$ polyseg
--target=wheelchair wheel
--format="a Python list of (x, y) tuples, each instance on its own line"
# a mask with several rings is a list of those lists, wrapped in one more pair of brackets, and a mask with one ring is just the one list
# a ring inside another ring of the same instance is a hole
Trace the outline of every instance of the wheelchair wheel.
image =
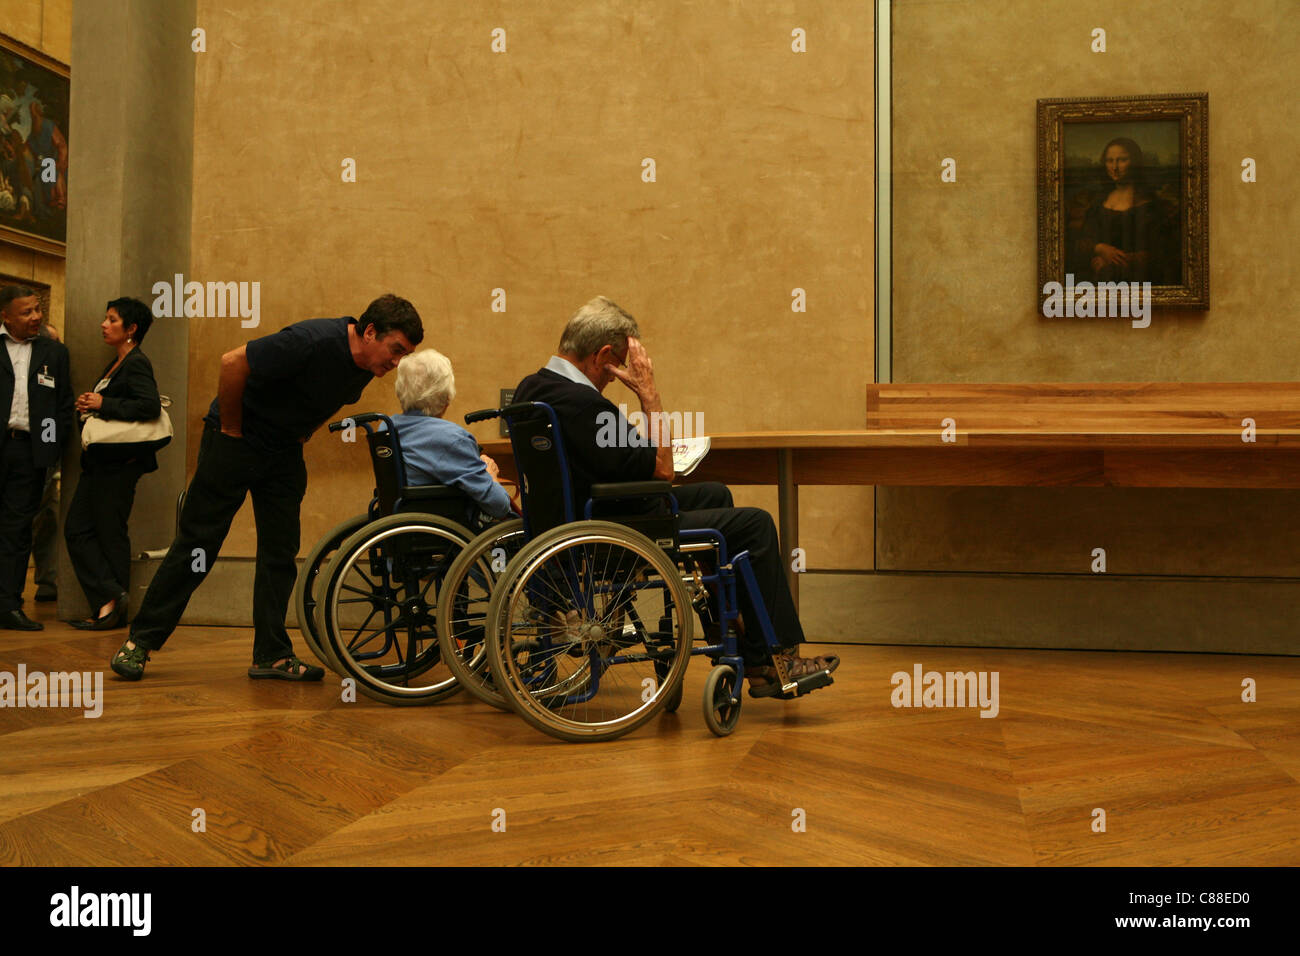
[(320, 608), (322, 647), (336, 673), (354, 679), (359, 690), (372, 698), (394, 705), (427, 704), (444, 698), (460, 690), (456, 678), (442, 662), (436, 627), (437, 606), (445, 573), (472, 536), (464, 527), (441, 517), (414, 512), (383, 517), (361, 528), (341, 544), (325, 572)]
[(497, 690), (491, 678), (484, 638), (487, 613), (493, 588), (508, 564), (526, 542), (522, 521), (515, 519), (489, 528), (467, 545), (451, 564), (444, 579), (437, 617), (437, 630), (442, 660), (461, 686), (478, 699), (500, 709), (511, 710), (510, 704)]
[(680, 688), (689, 660), (693, 636), (693, 612), (675, 563), (648, 538), (624, 526), (604, 521), (582, 521), (553, 529), (527, 544), (495, 584), (488, 612), (488, 658), (495, 686), (527, 722), (544, 732), (568, 741), (608, 740), (629, 733), (651, 719)]
[(323, 588), (323, 579), (321, 574), (337, 551), (339, 545), (366, 524), (370, 519), (365, 513), (352, 517), (335, 527), (317, 542), (303, 564), (294, 590), (294, 606), (300, 632), (304, 642), (317, 659), (332, 667), (324, 650), (318, 610)]
[(728, 736), (737, 726), (741, 710), (741, 701), (735, 669), (727, 665), (720, 665), (712, 669), (706, 681), (703, 698), (703, 713), (706, 724), (716, 736)]

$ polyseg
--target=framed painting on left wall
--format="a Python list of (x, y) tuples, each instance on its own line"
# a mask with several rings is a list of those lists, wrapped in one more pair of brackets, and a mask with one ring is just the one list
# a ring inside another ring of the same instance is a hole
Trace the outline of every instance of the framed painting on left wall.
[(70, 75), (67, 65), (0, 33), (0, 241), (60, 256), (66, 255), (68, 175), (68, 138)]

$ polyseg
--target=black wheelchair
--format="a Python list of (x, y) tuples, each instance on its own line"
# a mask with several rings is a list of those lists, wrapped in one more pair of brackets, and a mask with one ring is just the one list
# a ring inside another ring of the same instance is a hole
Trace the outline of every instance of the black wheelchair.
[[(661, 712), (677, 710), (690, 656), (707, 655), (715, 664), (706, 681), (703, 704), (704, 721), (716, 736), (732, 733), (740, 717), (744, 662), (737, 645), (736, 575), (753, 599), (758, 619), (745, 624), (759, 630), (772, 650), (779, 646), (745, 551), (729, 557), (724, 537), (715, 529), (682, 530), (670, 483), (658, 481), (594, 485), (582, 519), (575, 521), (563, 439), (553, 410), (544, 403), (522, 403), (467, 414), (467, 424), (499, 417), (506, 420), (520, 477), (524, 519), (505, 550), (489, 531), (467, 545), (457, 563), (477, 562), (472, 595), (449, 573), (439, 614), (440, 629), (467, 642), (448, 641), (443, 650), (477, 672), (474, 685), (504, 701), (536, 729), (568, 741), (610, 740), (633, 731)], [(793, 681), (777, 659), (782, 696), (794, 697), (834, 682), (828, 671)], [(694, 618), (698, 612), (707, 637), (701, 645), (694, 644)], [(484, 562), (495, 548), (505, 563)], [(481, 672), (485, 658), (491, 679)]]
[[(330, 432), (364, 429), (375, 476), (375, 492), (367, 512), (344, 521), (316, 543), (300, 572), (294, 595), (300, 630), (312, 651), (341, 677), (353, 679), (357, 688), (374, 699), (397, 705), (427, 704), (446, 698), (470, 682), (482, 642), (461, 641), (471, 659), (468, 664), (443, 653), (438, 631), (438, 606), (447, 572), (475, 536), (473, 502), (458, 489), (442, 486), (410, 486), (406, 482), (399, 435), (388, 417), (368, 412), (329, 425)], [(498, 524), (496, 537), (508, 543), (512, 528)], [(448, 646), (456, 646), (456, 628), (449, 635)]]

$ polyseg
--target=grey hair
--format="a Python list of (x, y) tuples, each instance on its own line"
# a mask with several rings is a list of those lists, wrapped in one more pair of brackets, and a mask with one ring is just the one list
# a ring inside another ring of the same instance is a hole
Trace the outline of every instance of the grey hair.
[(442, 415), (456, 394), (454, 375), (450, 360), (440, 352), (431, 348), (416, 352), (402, 360), (398, 366), (396, 380), (396, 396), (405, 414), (420, 414), (436, 417)]
[(640, 338), (640, 332), (635, 319), (607, 297), (599, 296), (584, 304), (569, 320), (562, 334), (558, 352), (565, 354), (573, 354), (582, 359), (594, 354), (606, 345), (617, 347), (624, 344), (628, 336)]

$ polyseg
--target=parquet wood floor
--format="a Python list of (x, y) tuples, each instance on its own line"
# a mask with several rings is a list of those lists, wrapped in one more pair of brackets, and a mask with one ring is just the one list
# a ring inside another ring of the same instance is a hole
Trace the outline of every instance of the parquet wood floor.
[[(844, 660), (833, 687), (792, 703), (746, 700), (739, 729), (725, 740), (712, 737), (699, 714), (707, 661), (692, 663), (682, 709), (613, 744), (570, 745), (540, 735), (518, 719), (461, 695), (431, 707), (393, 708), (365, 699), (344, 703), (334, 674), (316, 686), (247, 680), (251, 633), (245, 629), (180, 629), (138, 685), (121, 682), (106, 668), (123, 632), (100, 635), (75, 631), (29, 605), (49, 626), (39, 634), (0, 631), (0, 671), (104, 671), (103, 715), (92, 720), (71, 709), (0, 709), (0, 862), (9, 865), (496, 865), (500, 864), (1073, 865), (1235, 865), (1300, 863), (1300, 662), (1298, 658), (876, 646), (839, 647)], [(890, 676), (919, 662), (928, 670), (999, 671), (999, 714), (986, 720), (977, 709), (893, 708)], [(1257, 681), (1258, 702), (1240, 700), (1245, 677)], [(1094, 807), (1106, 811), (1106, 832), (1093, 832)], [(192, 830), (195, 809), (205, 812), (205, 831)], [(496, 810), (504, 810), (505, 832), (491, 828)], [(804, 813), (806, 831), (794, 830), (796, 808)]]

